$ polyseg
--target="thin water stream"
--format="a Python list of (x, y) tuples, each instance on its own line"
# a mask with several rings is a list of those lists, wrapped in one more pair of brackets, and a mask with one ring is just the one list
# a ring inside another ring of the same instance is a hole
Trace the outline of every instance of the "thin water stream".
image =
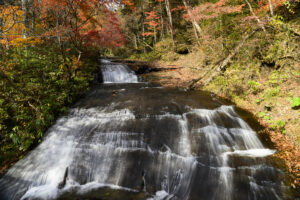
[[(113, 199), (124, 200), (128, 199), (143, 200), (255, 200), (291, 199), (287, 188), (284, 184), (285, 174), (279, 169), (272, 166), (269, 158), (275, 151), (264, 146), (253, 129), (237, 114), (234, 107), (203, 92), (189, 92), (172, 89), (166, 89), (142, 82), (138, 82), (138, 77), (125, 65), (112, 63), (102, 59), (101, 66), (104, 84), (96, 84), (92, 90), (69, 110), (68, 114), (58, 119), (54, 125), (48, 130), (42, 143), (16, 164), (0, 179), (0, 199), (6, 200), (53, 199)], [(68, 169), (66, 183), (63, 187), (57, 188), (63, 179), (67, 167)]]

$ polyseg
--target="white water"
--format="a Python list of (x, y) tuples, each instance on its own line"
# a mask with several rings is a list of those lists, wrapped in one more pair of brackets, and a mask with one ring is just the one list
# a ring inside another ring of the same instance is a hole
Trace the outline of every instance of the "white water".
[(102, 59), (101, 62), (102, 63), (101, 70), (103, 77), (103, 82), (106, 83), (136, 83), (138, 82), (138, 78), (134, 72), (128, 66), (120, 64), (113, 63), (107, 60)]
[[(141, 174), (145, 172), (146, 190), (151, 195), (141, 199), (156, 200), (194, 200), (202, 199), (206, 200), (257, 199), (281, 199), (281, 182), (276, 182), (280, 171), (265, 163), (263, 158), (274, 154), (275, 150), (268, 149), (263, 146), (256, 134), (243, 119), (239, 117), (232, 106), (222, 106), (212, 109), (197, 108), (190, 106), (177, 104), (173, 98), (171, 101), (164, 89), (155, 89), (161, 96), (162, 104), (155, 104), (157, 97), (152, 93), (143, 99), (141, 87), (134, 94), (131, 87), (124, 88), (122, 84), (122, 89), (112, 89), (107, 92), (101, 93), (97, 90), (93, 91), (75, 107), (69, 110), (68, 115), (62, 117), (49, 129), (43, 142), (34, 150), (12, 167), (0, 181), (0, 197), (6, 200), (26, 199), (43, 199), (47, 200), (60, 198), (64, 195), (69, 195), (70, 199), (96, 191), (105, 191), (108, 187), (111, 191), (122, 191), (136, 193), (140, 192)], [(129, 75), (118, 75), (109, 72), (103, 79), (114, 81), (136, 81)], [(56, 188), (63, 178), (66, 167), (70, 168), (66, 186), (62, 189)], [(118, 96), (110, 96), (113, 91), (119, 91)], [(110, 62), (103, 60), (107, 68)], [(170, 108), (175, 105), (176, 112)], [(163, 102), (168, 102), (167, 107)], [(239, 192), (238, 188), (244, 189)]]
[(135, 192), (137, 193), (139, 191), (131, 189), (110, 184), (104, 184), (96, 182), (91, 182), (84, 185), (81, 185), (77, 183), (68, 183), (67, 186), (62, 189), (58, 189), (56, 185), (44, 185), (30, 188), (23, 196), (21, 199), (22, 200), (38, 199), (41, 200), (54, 200), (65, 194), (71, 193), (73, 194), (82, 195), (90, 192), (95, 190), (99, 190), (102, 188), (108, 188), (112, 190), (122, 190), (131, 192)]

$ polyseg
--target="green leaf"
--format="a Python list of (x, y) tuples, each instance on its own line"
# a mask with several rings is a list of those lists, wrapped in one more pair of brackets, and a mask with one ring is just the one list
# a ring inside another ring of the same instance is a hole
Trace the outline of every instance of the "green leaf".
[(293, 100), (292, 104), (292, 108), (294, 108), (300, 106), (300, 97), (294, 97)]
[(285, 126), (285, 122), (281, 120), (280, 120), (276, 122), (278, 123), (276, 124), (280, 127), (278, 128), (283, 128)]
[(39, 130), (38, 133), (38, 137), (41, 138), (43, 137), (43, 132)]
[(267, 114), (264, 112), (259, 112), (258, 115), (258, 117), (262, 118), (263, 117)]
[(271, 119), (269, 115), (268, 117), (267, 115), (263, 117), (265, 120), (270, 120)]

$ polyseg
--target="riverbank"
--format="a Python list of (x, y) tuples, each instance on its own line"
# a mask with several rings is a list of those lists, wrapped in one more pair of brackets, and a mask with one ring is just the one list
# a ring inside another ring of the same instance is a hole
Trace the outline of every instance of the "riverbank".
[[(277, 152), (274, 156), (285, 163), (286, 171), (290, 172), (293, 180), (290, 184), (292, 188), (299, 190), (300, 182), (300, 153), (299, 149), (300, 139), (299, 109), (291, 107), (291, 101), (292, 96), (300, 96), (299, 84), (298, 83), (300, 66), (291, 69), (283, 68), (275, 71), (264, 67), (260, 68), (262, 76), (258, 77), (258, 81), (246, 77), (251, 75), (251, 73), (246, 73), (233, 67), (228, 69), (224, 77), (218, 77), (207, 86), (203, 86), (201, 82), (197, 82), (192, 88), (196, 90), (203, 90), (215, 93), (217, 95), (230, 100), (235, 103), (238, 107), (248, 111), (254, 115), (259, 123), (265, 128), (258, 133), (261, 134), (267, 134), (277, 150)], [(136, 62), (130, 61), (124, 61), (146, 80), (152, 83), (160, 84), (164, 87), (185, 89), (189, 89), (193, 81), (198, 78), (202, 70), (198, 67), (195, 59), (192, 59), (191, 56), (181, 56), (176, 62), (150, 62), (140, 61)], [(275, 88), (281, 87), (278, 91)], [(239, 83), (241, 88), (237, 88)], [(222, 79), (225, 83), (219, 81)], [(237, 90), (243, 90), (239, 93)], [(242, 79), (239, 75), (243, 76)]]

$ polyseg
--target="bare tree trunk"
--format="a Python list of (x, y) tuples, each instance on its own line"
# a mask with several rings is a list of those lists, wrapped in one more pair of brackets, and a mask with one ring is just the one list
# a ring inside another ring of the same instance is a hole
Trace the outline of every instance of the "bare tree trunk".
[(202, 30), (199, 25), (196, 21), (197, 20), (193, 20), (193, 24), (195, 27), (197, 31), (201, 36), (202, 34)]
[(190, 8), (186, 1), (187, 0), (182, 0), (183, 3), (187, 10), (188, 14), (190, 17), (191, 18), (193, 27), (195, 32), (195, 36), (198, 41), (199, 37), (198, 34), (201, 35), (202, 35), (202, 30), (201, 28), (195, 19), (193, 19)]
[(0, 18), (0, 39), (4, 38), (3, 37), (3, 20), (4, 19)]
[(23, 14), (23, 21), (24, 27), (23, 34), (23, 38), (27, 38), (28, 37), (29, 21), (28, 17), (29, 11), (29, 9), (28, 0), (22, 0), (22, 9), (24, 13)]
[(137, 45), (138, 47), (141, 43), (141, 40), (140, 35), (141, 34), (137, 33)]
[(136, 51), (138, 49), (137, 42), (137, 38), (135, 34), (134, 33), (134, 38), (133, 42), (134, 40), (134, 46)]
[[(145, 16), (144, 13), (144, 4), (142, 4), (142, 38), (143, 43), (147, 43), (145, 41), (145, 35), (144, 37), (143, 33), (145, 33), (144, 17)], [(146, 53), (146, 48), (144, 45), (144, 53)]]
[(154, 27), (154, 45), (152, 46), (154, 46), (156, 42), (157, 44), (157, 34), (156, 27)]
[(263, 24), (260, 20), (255, 14), (251, 5), (248, 0), (245, 0), (249, 8), (251, 13), (256, 19), (259, 25), (260, 25), (264, 32), (266, 32), (266, 30)]
[[(145, 31), (145, 27), (143, 22), (142, 27), (142, 33), (146, 32)], [(142, 42), (145, 43), (147, 43), (145, 41), (145, 37), (146, 36), (142, 35)], [(146, 53), (146, 49), (144, 46), (144, 53)]]
[(272, 2), (271, 0), (268, 0), (269, 5), (270, 13), (273, 18), (274, 14)]
[[(35, 33), (36, 23), (36, 14), (34, 8), (32, 8), (32, 13), (30, 14), (32, 14), (31, 18), (32, 16), (31, 21), (31, 29), (33, 33)], [(30, 4), (33, 5), (33, 2)]]
[(160, 6), (161, 18), (161, 30), (160, 35), (161, 33), (160, 37), (161, 41), (164, 37), (164, 24), (163, 13), (162, 2), (160, 2)]
[(169, 0), (165, 0), (167, 14), (169, 19), (170, 29), (171, 36), (174, 48), (175, 48), (174, 34), (173, 29), (173, 24), (172, 15), (171, 13)]

